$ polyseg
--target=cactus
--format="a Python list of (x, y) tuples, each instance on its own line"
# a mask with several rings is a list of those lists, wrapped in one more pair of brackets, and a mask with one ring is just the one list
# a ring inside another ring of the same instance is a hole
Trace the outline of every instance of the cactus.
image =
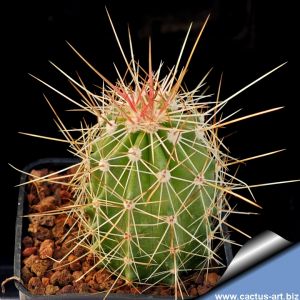
[[(166, 283), (173, 284), (177, 273), (200, 265), (207, 256), (214, 254), (209, 246), (213, 230), (210, 215), (212, 211), (217, 215), (217, 199), (220, 193), (214, 186), (216, 175), (216, 158), (203, 131), (199, 125), (204, 113), (198, 113), (195, 107), (174, 105), (179, 107), (175, 110), (170, 110), (169, 105), (164, 108), (165, 100), (164, 91), (160, 91), (157, 78), (152, 81), (157, 85), (157, 91), (149, 85), (149, 81), (133, 88), (133, 93), (137, 95), (144, 90), (139, 104), (132, 107), (125, 105), (121, 113), (118, 105), (110, 112), (103, 112), (107, 120), (95, 130), (95, 135), (86, 142), (91, 143), (89, 155), (89, 173), (90, 179), (85, 187), (92, 205), (87, 208), (90, 219), (90, 225), (99, 233), (92, 236), (95, 247), (99, 244), (108, 264), (115, 270), (121, 270), (121, 274), (129, 281), (142, 280), (161, 280)], [(160, 93), (163, 94), (157, 102), (154, 97)], [(184, 94), (182, 100), (186, 100)]]
[(235, 192), (235, 188), (248, 189), (248, 185), (228, 173), (228, 166), (241, 161), (231, 157), (218, 134), (218, 129), (231, 123), (280, 109), (271, 109), (241, 118), (231, 119), (232, 115), (218, 119), (221, 109), (235, 96), (276, 69), (269, 72), (225, 100), (219, 101), (219, 90), (215, 99), (201, 91), (208, 73), (193, 90), (186, 90), (183, 85), (183, 80), (195, 49), (205, 26), (207, 19), (197, 38), (184, 67), (179, 72), (179, 67), (190, 29), (183, 44), (177, 63), (164, 76), (162, 63), (156, 71), (152, 70), (151, 42), (149, 45), (149, 60), (148, 71), (144, 70), (134, 58), (132, 43), (130, 38), (130, 47), (131, 59), (127, 59), (112, 24), (112, 26), (128, 70), (123, 78), (117, 69), (119, 79), (115, 85), (100, 73), (71, 46), (74, 50), (92, 70), (96, 72), (104, 82), (101, 93), (97, 94), (88, 90), (81, 79), (75, 80), (53, 64), (61, 72), (67, 77), (81, 96), (82, 101), (73, 100), (39, 79), (43, 83), (63, 96), (81, 109), (90, 113), (96, 118), (95, 124), (88, 126), (85, 121), (77, 131), (80, 136), (75, 138), (70, 134), (75, 130), (67, 130), (55, 111), (57, 123), (76, 156), (81, 158), (76, 171), (71, 180), (70, 184), (75, 193), (75, 203), (70, 209), (70, 216), (75, 214), (80, 223), (78, 235), (78, 245), (83, 245), (99, 259), (95, 267), (106, 267), (118, 278), (123, 278), (128, 283), (142, 283), (148, 286), (158, 283), (174, 286), (176, 296), (182, 293), (181, 275), (194, 270), (206, 270), (222, 263), (217, 250), (227, 240), (221, 225), (225, 224), (239, 231), (225, 220), (234, 209), (227, 199), (229, 195), (258, 207), (250, 191), (248, 198)]

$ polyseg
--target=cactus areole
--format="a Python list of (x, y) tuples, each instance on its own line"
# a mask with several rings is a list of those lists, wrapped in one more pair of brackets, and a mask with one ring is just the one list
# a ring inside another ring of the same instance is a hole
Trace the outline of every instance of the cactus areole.
[[(182, 83), (195, 49), (202, 33), (206, 20), (185, 63), (181, 61), (191, 27), (185, 39), (177, 62), (174, 67), (166, 70), (161, 63), (156, 71), (152, 69), (151, 43), (149, 43), (149, 61), (147, 69), (143, 69), (135, 59), (130, 34), (130, 60), (126, 56), (111, 21), (114, 32), (127, 68), (126, 74), (123, 78), (117, 68), (118, 81), (113, 84), (97, 70), (71, 46), (81, 59), (104, 81), (98, 92), (93, 92), (88, 89), (81, 78), (75, 80), (53, 64), (59, 71), (65, 75), (80, 94), (81, 100), (74, 100), (39, 79), (43, 83), (83, 110), (94, 115), (96, 122), (91, 126), (84, 121), (78, 130), (68, 130), (55, 111), (58, 127), (70, 145), (72, 152), (81, 159), (69, 183), (75, 194), (75, 203), (70, 209), (70, 215), (75, 216), (79, 223), (78, 246), (83, 246), (97, 257), (95, 268), (108, 268), (117, 279), (122, 278), (128, 283), (143, 283), (146, 287), (158, 283), (175, 286), (175, 296), (181, 290), (182, 282), (180, 277), (190, 271), (203, 270), (222, 265), (217, 249), (227, 240), (221, 228), (224, 223), (234, 229), (225, 220), (234, 209), (227, 199), (229, 195), (258, 207), (247, 184), (228, 173), (228, 165), (240, 162), (229, 155), (222, 141), (218, 136), (218, 129), (231, 123), (280, 109), (276, 108), (235, 119), (230, 118), (234, 115), (222, 116), (221, 110), (231, 99), (250, 86), (280, 67), (275, 68), (224, 100), (219, 100), (219, 90), (214, 96), (204, 94), (204, 87), (207, 74), (193, 90), (187, 90)], [(235, 188), (249, 190), (249, 197), (234, 192)], [(73, 132), (78, 134), (74, 139)]]

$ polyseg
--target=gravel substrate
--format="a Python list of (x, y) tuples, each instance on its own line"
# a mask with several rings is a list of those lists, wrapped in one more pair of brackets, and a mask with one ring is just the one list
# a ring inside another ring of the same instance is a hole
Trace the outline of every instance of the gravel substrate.
[[(144, 286), (138, 285), (129, 285), (122, 279), (117, 280), (108, 270), (93, 268), (97, 262), (96, 258), (84, 248), (79, 246), (75, 247), (76, 243), (76, 236), (78, 229), (76, 219), (69, 217), (64, 213), (56, 214), (46, 213), (49, 211), (58, 210), (62, 211), (64, 206), (67, 206), (73, 203), (71, 190), (70, 192), (66, 186), (58, 183), (52, 184), (48, 182), (40, 183), (35, 183), (28, 184), (27, 191), (27, 198), (29, 209), (29, 219), (28, 234), (23, 238), (22, 263), (22, 278), (26, 287), (32, 294), (39, 295), (49, 295), (71, 293), (96, 293), (108, 291), (114, 285), (111, 292), (131, 294), (138, 294), (142, 292)], [(187, 278), (183, 279), (186, 288), (182, 288), (183, 296), (197, 296), (205, 293), (215, 286), (220, 276), (216, 272), (211, 272), (204, 275), (198, 273), (190, 274)], [(158, 285), (146, 290), (145, 294), (162, 295), (174, 295), (174, 288)], [(49, 172), (47, 168), (40, 170), (33, 170), (31, 174), (39, 177), (47, 175)]]

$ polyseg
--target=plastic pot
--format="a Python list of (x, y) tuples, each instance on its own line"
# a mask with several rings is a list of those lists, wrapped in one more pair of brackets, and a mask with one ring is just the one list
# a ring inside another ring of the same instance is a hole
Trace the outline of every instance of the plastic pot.
[[(19, 189), (18, 204), (16, 223), (14, 262), (14, 275), (21, 278), (21, 267), (22, 239), (26, 233), (28, 222), (27, 218), (23, 217), (27, 210), (27, 202), (24, 201), (26, 194), (25, 189), (25, 185), (21, 185)], [(90, 294), (92, 293), (85, 294), (73, 293), (74, 294), (46, 295), (32, 295), (21, 283), (16, 281), (15, 285), (19, 292), (19, 296), (21, 300), (38, 299), (44, 300), (67, 299), (104, 299), (105, 293)], [(48, 168), (54, 170), (69, 166), (78, 162), (78, 160), (69, 158), (44, 158), (36, 161), (26, 166), (23, 171), (29, 174), (32, 169), (37, 169)], [(153, 300), (157, 299), (173, 300), (174, 297), (143, 295), (119, 294), (112, 293), (105, 299), (124, 300), (134, 299), (143, 300)], [(226, 265), (229, 265), (233, 257), (231, 245), (228, 243), (224, 243), (224, 254)], [(20, 183), (22, 184), (27, 181), (27, 175), (22, 173)], [(228, 228), (224, 228), (225, 233)], [(188, 299), (196, 299), (194, 298), (188, 297)]]

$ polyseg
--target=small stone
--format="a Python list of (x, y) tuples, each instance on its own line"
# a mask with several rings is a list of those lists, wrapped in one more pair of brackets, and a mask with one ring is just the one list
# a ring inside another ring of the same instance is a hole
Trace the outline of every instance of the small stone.
[(94, 265), (96, 260), (94, 254), (90, 253), (89, 253), (86, 258), (87, 263), (89, 263), (92, 267)]
[[(50, 280), (50, 278), (54, 272), (52, 269), (53, 267), (53, 263), (51, 268), (51, 265), (44, 275), (44, 277), (49, 278)], [(50, 269), (52, 270), (49, 270)]]
[(213, 272), (206, 274), (205, 277), (205, 283), (206, 285), (215, 286), (218, 281), (220, 277), (217, 273)]
[(41, 243), (42, 242), (36, 239), (34, 239), (34, 246), (38, 249), (40, 247)]
[(63, 261), (55, 261), (53, 264), (53, 269), (56, 271), (60, 270), (60, 271), (64, 269), (68, 269), (69, 265), (67, 261), (65, 260), (61, 260)]
[(109, 290), (112, 285), (113, 285), (115, 281), (112, 279), (107, 279), (107, 280), (99, 284), (100, 290), (105, 290), (103, 291), (108, 290)]
[(50, 265), (50, 262), (47, 260), (42, 260), (38, 259), (33, 263), (31, 267), (31, 271), (37, 275), (39, 277), (44, 275), (48, 269)]
[(64, 294), (73, 293), (75, 292), (75, 288), (71, 285), (67, 285), (63, 287), (62, 286), (61, 290), (58, 291), (57, 294)]
[(39, 219), (39, 224), (43, 226), (52, 227), (54, 226), (55, 216), (48, 215), (46, 216), (40, 216)]
[(28, 236), (25, 236), (22, 241), (24, 248), (28, 248), (33, 246), (33, 241), (32, 237)]
[(190, 296), (194, 297), (198, 295), (198, 293), (197, 288), (193, 287), (189, 292), (189, 296)]
[(79, 282), (81, 283), (76, 282), (75, 285), (75, 289), (76, 289), (78, 293), (88, 293), (90, 292), (90, 288), (88, 284), (84, 282)]
[(130, 293), (134, 295), (142, 294), (141, 293), (141, 292), (139, 288), (137, 287), (131, 287), (130, 289)]
[(37, 204), (32, 206), (32, 209), (37, 212), (43, 212), (52, 210), (56, 209), (56, 198), (53, 196), (48, 196), (44, 198)]
[(43, 241), (47, 239), (50, 239), (52, 235), (50, 230), (49, 229), (42, 226), (38, 226), (36, 233), (35, 232), (34, 236), (41, 241)]
[(30, 205), (34, 205), (38, 203), (39, 202), (39, 198), (34, 193), (31, 193), (27, 194), (27, 201), (28, 201)]
[(76, 246), (73, 251), (73, 254), (78, 257), (81, 257), (86, 251), (87, 250), (83, 247), (79, 245), (80, 246)]
[(119, 279), (115, 282), (115, 286), (120, 286), (124, 285), (124, 280), (120, 279)]
[(37, 250), (37, 248), (35, 247), (28, 247), (24, 249), (22, 253), (22, 254), (24, 257), (28, 257), (34, 254), (36, 254)]
[(31, 222), (28, 227), (28, 232), (35, 234), (38, 230), (38, 224), (34, 223), (33, 223), (31, 219), (32, 224)]
[(44, 286), (45, 286), (49, 285), (50, 281), (51, 280), (47, 277), (42, 277), (42, 282)]
[(31, 179), (34, 179), (45, 176), (48, 174), (48, 169), (44, 168), (45, 169), (36, 170), (34, 169), (30, 172), (31, 176), (32, 174)]
[(62, 235), (64, 235), (66, 231), (65, 232), (64, 222), (58, 222), (52, 229), (52, 233), (54, 237), (54, 238), (58, 239), (62, 237), (64, 236)]
[(37, 277), (33, 277), (29, 280), (28, 285), (28, 289), (32, 294), (36, 295), (40, 295), (44, 294), (45, 290), (45, 288), (42, 283), (41, 279)]
[(42, 205), (51, 205), (49, 206), (54, 205), (54, 207), (56, 203), (56, 199), (55, 196), (48, 196), (44, 198), (40, 201), (41, 206)]
[(69, 284), (73, 281), (73, 278), (70, 272), (69, 271), (64, 269), (65, 270), (59, 271), (54, 272), (50, 278), (50, 283), (54, 285), (65, 286)]
[(78, 171), (79, 167), (78, 165), (74, 166), (72, 168), (68, 169), (66, 173), (69, 175), (72, 174), (74, 174)]
[(70, 264), (70, 269), (73, 271), (77, 271), (81, 270), (81, 264), (80, 260), (74, 255), (72, 254), (68, 256), (68, 261)]
[(62, 201), (61, 202), (65, 204), (65, 203), (69, 203), (69, 202), (72, 197), (71, 193), (69, 191), (65, 190), (58, 190), (56, 196), (57, 194), (58, 198)]
[(41, 259), (51, 258), (53, 254), (54, 250), (54, 242), (48, 238), (41, 243), (39, 251), (39, 255)]
[(47, 295), (54, 295), (59, 291), (59, 287), (54, 285), (49, 284), (49, 285), (46, 286), (45, 293)]
[(31, 268), (31, 267), (35, 262), (39, 260), (39, 257), (36, 255), (32, 255), (24, 259), (24, 261), (23, 261), (26, 267)]
[(34, 275), (27, 266), (24, 266), (21, 270), (22, 278), (25, 283), (28, 283), (31, 278), (35, 276)]
[(81, 271), (74, 271), (72, 274), (72, 275), (74, 279), (74, 281), (78, 282), (78, 280), (83, 274), (83, 272)]
[(82, 263), (82, 269), (85, 274), (91, 267), (91, 265), (87, 262), (86, 261)]
[(97, 282), (98, 283), (100, 284), (108, 280), (110, 276), (110, 273), (108, 271), (104, 270), (100, 270), (95, 273), (94, 277)]
[(92, 280), (91, 280), (87, 283), (90, 288), (95, 290), (99, 290), (100, 289), (99, 285), (96, 281)]
[(91, 280), (94, 280), (95, 270), (92, 270), (86, 274), (85, 281), (88, 282)]
[(57, 246), (54, 248), (53, 257), (54, 259), (59, 260), (63, 258), (65, 254), (61, 248), (61, 246)]

